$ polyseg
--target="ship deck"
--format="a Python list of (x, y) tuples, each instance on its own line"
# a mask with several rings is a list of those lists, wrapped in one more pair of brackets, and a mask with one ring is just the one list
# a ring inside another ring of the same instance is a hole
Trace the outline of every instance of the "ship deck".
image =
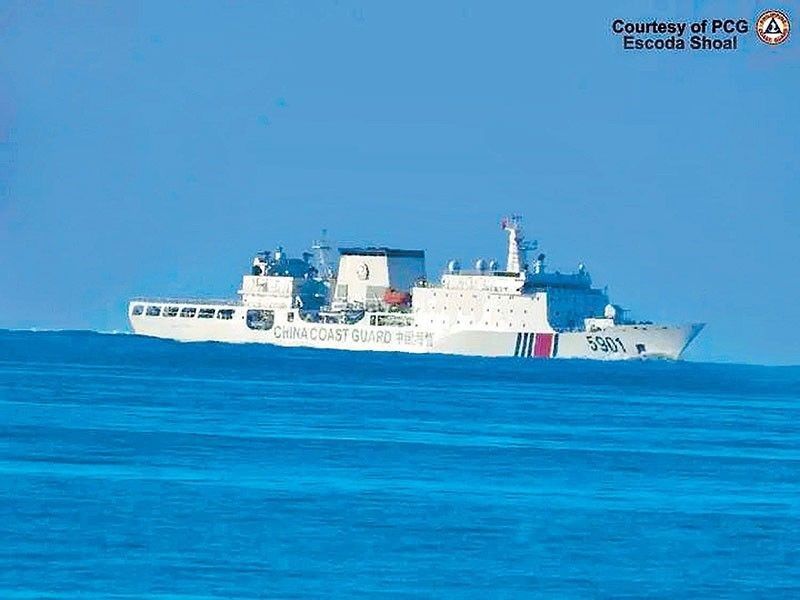
[(136, 297), (129, 300), (129, 303), (142, 303), (192, 305), (217, 306), (243, 306), (242, 302), (237, 300), (205, 298), (185, 298), (163, 297)]

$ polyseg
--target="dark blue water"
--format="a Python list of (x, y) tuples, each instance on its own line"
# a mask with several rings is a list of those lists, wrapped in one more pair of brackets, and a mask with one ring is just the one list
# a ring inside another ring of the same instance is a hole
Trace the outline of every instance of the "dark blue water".
[(181, 344), (120, 334), (0, 332), (0, 597), (165, 598), (360, 597), (800, 597), (800, 369), (659, 362), (620, 364), (355, 353), (209, 344)]

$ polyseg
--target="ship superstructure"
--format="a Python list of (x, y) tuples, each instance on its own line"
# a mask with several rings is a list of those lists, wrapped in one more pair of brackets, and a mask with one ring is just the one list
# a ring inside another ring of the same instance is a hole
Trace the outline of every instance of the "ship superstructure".
[(427, 280), (424, 251), (381, 247), (340, 247), (338, 266), (335, 270), (329, 257), (330, 245), (323, 239), (314, 243), (313, 252), (292, 259), (280, 248), (272, 252), (260, 252), (254, 257), (250, 272), (243, 276), (239, 300), (228, 302), (135, 299), (128, 304), (131, 326), (137, 334), (188, 341), (256, 342), (286, 346), (534, 358), (589, 358), (612, 359), (655, 357), (677, 359), (702, 328), (702, 324), (670, 326), (630, 321), (620, 307), (611, 303), (605, 291), (593, 287), (590, 275), (582, 264), (574, 274), (547, 271), (544, 254), (538, 253), (529, 263), (529, 255), (538, 249), (537, 243), (525, 239), (519, 216), (512, 216), (501, 222), (509, 240), (504, 270), (495, 261), (477, 260), (472, 270), (463, 270), (457, 260), (450, 261), (437, 284)]

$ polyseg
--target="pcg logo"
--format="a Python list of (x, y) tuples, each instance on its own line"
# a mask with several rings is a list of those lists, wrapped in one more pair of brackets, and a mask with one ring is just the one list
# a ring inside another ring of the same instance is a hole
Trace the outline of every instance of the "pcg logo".
[(777, 45), (782, 43), (788, 38), (790, 30), (790, 23), (786, 14), (781, 11), (775, 10), (769, 10), (762, 13), (758, 18), (756, 22), (756, 31), (759, 38), (765, 43), (771, 45)]

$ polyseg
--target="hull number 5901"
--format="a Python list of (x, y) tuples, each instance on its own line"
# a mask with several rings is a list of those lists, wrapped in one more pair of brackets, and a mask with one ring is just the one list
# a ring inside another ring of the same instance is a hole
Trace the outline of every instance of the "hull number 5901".
[(615, 338), (608, 337), (587, 335), (586, 337), (590, 350), (597, 352), (614, 353), (618, 352), (625, 353), (627, 352), (623, 343), (619, 337)]

